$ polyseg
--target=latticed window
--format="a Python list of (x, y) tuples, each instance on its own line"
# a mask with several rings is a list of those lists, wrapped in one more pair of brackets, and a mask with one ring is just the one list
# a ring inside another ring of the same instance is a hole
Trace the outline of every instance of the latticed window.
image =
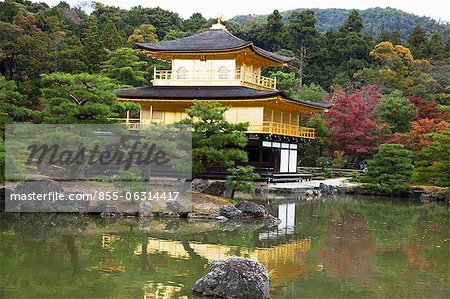
[(229, 79), (229, 71), (227, 67), (223, 66), (219, 69), (219, 79), (223, 79), (224, 80)]
[(187, 69), (184, 67), (180, 67), (177, 72), (177, 79), (187, 79)]

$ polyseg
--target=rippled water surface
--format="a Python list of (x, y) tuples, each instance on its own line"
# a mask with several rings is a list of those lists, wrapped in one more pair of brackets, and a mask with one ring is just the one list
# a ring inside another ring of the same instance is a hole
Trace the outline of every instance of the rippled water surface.
[(0, 220), (0, 298), (192, 298), (191, 288), (195, 281), (207, 273), (209, 260), (238, 256), (258, 260), (268, 269), (271, 279), (271, 294), (273, 298), (446, 298), (450, 297), (449, 264), (449, 211), (445, 205), (420, 205), (400, 203), (394, 199), (345, 197), (324, 197), (319, 200), (307, 201), (298, 198), (264, 199), (271, 213), (281, 219), (282, 223), (276, 227), (268, 228), (258, 223), (243, 223), (189, 222), (185, 220), (107, 219), (62, 215), (27, 214), (19, 215), (2, 214)]

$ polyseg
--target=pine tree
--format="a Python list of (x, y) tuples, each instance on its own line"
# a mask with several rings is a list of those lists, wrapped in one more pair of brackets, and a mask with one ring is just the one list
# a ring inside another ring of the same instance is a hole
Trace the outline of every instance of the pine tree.
[(186, 110), (188, 117), (181, 122), (191, 125), (193, 129), (192, 136), (192, 143), (193, 153), (192, 163), (194, 176), (200, 174), (206, 171), (212, 166), (216, 166), (228, 168), (235, 167), (237, 162), (247, 162), (248, 158), (247, 153), (243, 150), (247, 142), (245, 133), (248, 127), (248, 123), (229, 123), (225, 117), (225, 112), (229, 109), (216, 102), (205, 102), (195, 101), (192, 108)]
[(298, 89), (301, 89), (303, 86), (304, 70), (308, 58), (307, 54), (313, 43), (317, 35), (316, 24), (316, 19), (313, 10), (306, 9), (299, 13), (295, 11), (289, 16), (289, 21), (288, 30), (290, 33), (291, 39), (291, 43), (294, 51), (299, 58), (299, 80)]
[(125, 40), (117, 29), (113, 21), (112, 20), (108, 20), (103, 29), (101, 35), (102, 39), (103, 47), (111, 51), (115, 50), (125, 44)]
[(25, 96), (20, 93), (17, 89), (16, 83), (11, 80), (6, 80), (5, 76), (0, 76), (0, 140), (3, 136), (4, 125), (8, 123), (17, 122), (24, 122), (32, 120), (32, 118), (37, 116), (37, 113), (29, 106), (29, 102)]
[(352, 10), (349, 14), (346, 20), (340, 28), (340, 31), (345, 32), (349, 32), (360, 33), (363, 27), (363, 21), (361, 16), (357, 10)]
[(252, 182), (260, 177), (260, 175), (254, 172), (255, 167), (251, 166), (239, 166), (231, 168), (227, 170), (229, 173), (226, 178), (226, 184), (231, 190), (231, 199), (234, 199), (235, 193), (237, 191), (250, 194), (255, 192), (255, 186)]
[(427, 52), (427, 38), (425, 33), (420, 25), (416, 25), (413, 29), (409, 36), (407, 41), (409, 46), (411, 49), (414, 57), (417, 58), (423, 58), (426, 56)]
[(446, 55), (445, 50), (445, 46), (443, 42), (441, 34), (437, 32), (434, 32), (430, 38), (430, 40), (428, 46), (429, 51), (431, 59), (439, 60), (444, 59)]
[(337, 67), (337, 73), (333, 81), (333, 85), (337, 86), (346, 87), (353, 81), (353, 74), (358, 71), (368, 66), (368, 61), (369, 59), (368, 54), (372, 45), (372, 41), (370, 36), (361, 33), (363, 21), (357, 10), (353, 10), (348, 16), (346, 20), (340, 28), (334, 45), (332, 46), (334, 50), (334, 55), (339, 61)]
[(260, 39), (264, 41), (264, 46), (268, 49), (274, 52), (279, 49), (282, 42), (282, 38), (284, 29), (284, 23), (282, 19), (282, 16), (278, 10), (274, 10), (272, 14), (269, 15)]
[(89, 17), (82, 25), (82, 37), (81, 41), (83, 46), (82, 52), (84, 61), (88, 70), (92, 73), (96, 73), (100, 70), (101, 62), (104, 61), (106, 53), (103, 47), (103, 44), (99, 35), (99, 29), (98, 31), (97, 21), (93, 17)]
[(433, 142), (430, 145), (423, 148), (420, 157), (416, 162), (416, 169), (414, 175), (414, 179), (421, 182), (426, 182), (440, 186), (446, 187), (450, 186), (450, 127), (445, 130), (435, 133), (429, 135)]
[(406, 189), (411, 180), (414, 168), (411, 157), (411, 152), (403, 147), (403, 145), (397, 144), (382, 144), (378, 153), (374, 155), (373, 159), (369, 161), (367, 171), (364, 177), (366, 182), (373, 183), (380, 187), (381, 190), (391, 193), (397, 190), (402, 190)]
[(130, 48), (119, 48), (113, 51), (109, 51), (107, 56), (107, 60), (102, 63), (102, 68), (101, 73), (110, 78), (115, 80), (118, 84), (132, 86), (142, 86), (146, 85), (147, 81), (144, 76), (145, 76), (146, 72), (144, 71), (147, 65), (146, 61), (140, 61), (137, 55), (138, 51)]
[(43, 106), (42, 115), (44, 123), (60, 123), (64, 124), (79, 123), (108, 123), (110, 117), (117, 117), (118, 113), (125, 110), (131, 110), (137, 108), (135, 104), (131, 105), (118, 102), (116, 96), (112, 91), (119, 87), (110, 79), (100, 75), (94, 75), (83, 73), (78, 74), (56, 73), (45, 75), (42, 76), (41, 103)]

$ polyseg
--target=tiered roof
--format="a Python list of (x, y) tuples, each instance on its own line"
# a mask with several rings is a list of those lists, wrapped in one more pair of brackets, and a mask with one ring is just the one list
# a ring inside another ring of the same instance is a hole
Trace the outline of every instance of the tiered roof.
[(137, 43), (136, 46), (143, 50), (148, 51), (155, 54), (159, 52), (172, 53), (215, 53), (236, 51), (244, 49), (249, 49), (255, 54), (282, 64), (286, 63), (292, 60), (292, 58), (280, 55), (260, 48), (254, 45), (253, 42), (243, 40), (235, 36), (225, 29), (209, 29), (207, 31), (191, 36), (175, 40), (152, 43)]

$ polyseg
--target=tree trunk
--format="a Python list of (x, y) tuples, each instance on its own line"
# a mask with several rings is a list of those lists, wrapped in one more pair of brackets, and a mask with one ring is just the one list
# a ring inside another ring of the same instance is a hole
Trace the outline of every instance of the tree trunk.
[(306, 53), (306, 48), (305, 46), (301, 46), (300, 51), (300, 58), (299, 75), (299, 81), (298, 90), (300, 91), (302, 89), (303, 85), (304, 69)]
[(231, 196), (230, 196), (233, 201), (235, 194), (236, 190), (233, 186), (233, 188), (231, 192)]

